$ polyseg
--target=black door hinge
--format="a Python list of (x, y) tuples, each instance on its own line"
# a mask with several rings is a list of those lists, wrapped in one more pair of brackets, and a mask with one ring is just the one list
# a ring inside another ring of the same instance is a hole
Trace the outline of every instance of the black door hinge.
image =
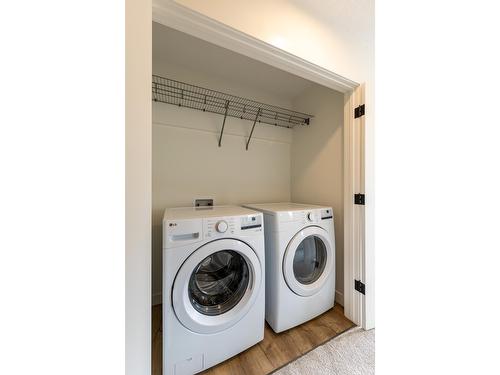
[(354, 117), (354, 118), (358, 118), (364, 116), (365, 114), (365, 106), (364, 104), (355, 108)]
[(363, 194), (355, 194), (354, 197), (354, 204), (359, 205), (365, 205), (365, 195)]
[(359, 292), (364, 295), (365, 295), (365, 284), (363, 283), (359, 280), (355, 280), (355, 290)]

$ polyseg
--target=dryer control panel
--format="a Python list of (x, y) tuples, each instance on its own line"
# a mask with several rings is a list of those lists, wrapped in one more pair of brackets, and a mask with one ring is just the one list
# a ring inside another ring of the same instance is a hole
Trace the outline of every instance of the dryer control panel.
[(284, 223), (292, 222), (304, 224), (317, 224), (322, 222), (326, 220), (333, 220), (333, 212), (332, 208), (322, 208), (318, 209), (300, 210), (294, 211), (290, 211), (278, 212), (278, 218), (279, 222)]
[(329, 209), (322, 209), (320, 210), (321, 220), (324, 220), (333, 219), (333, 212), (331, 208), (327, 208)]
[(322, 209), (303, 211), (303, 212), (305, 216), (305, 222), (316, 223), (318, 223), (324, 220), (333, 219), (333, 213), (331, 208), (325, 208), (327, 209)]
[(254, 214), (235, 217), (216, 217), (204, 219), (203, 228), (204, 238), (207, 239), (232, 236), (235, 235), (250, 235), (255, 232), (262, 232), (263, 228), (263, 223), (262, 214)]

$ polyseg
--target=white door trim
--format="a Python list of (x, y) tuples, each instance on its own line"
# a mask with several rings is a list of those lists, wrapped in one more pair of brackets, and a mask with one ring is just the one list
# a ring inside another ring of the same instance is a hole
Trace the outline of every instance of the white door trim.
[[(358, 168), (355, 164), (359, 161), (355, 153), (359, 151), (361, 139), (352, 134), (354, 127), (354, 120), (353, 116), (356, 103), (357, 88), (361, 85), (356, 82), (280, 49), (179, 4), (172, 0), (153, 0), (153, 21), (180, 31), (270, 65), (322, 85), (341, 92), (345, 94), (344, 116), (344, 198), (345, 233), (344, 246), (344, 314), (356, 324), (364, 327), (366, 322), (364, 305), (365, 297), (354, 290), (354, 277), (360, 277), (364, 281), (364, 275), (360, 276), (360, 272), (364, 272), (364, 225), (359, 224), (359, 220), (365, 220), (360, 215), (356, 214), (353, 198), (356, 189), (364, 175), (364, 169), (362, 163)], [(363, 239), (357, 242), (353, 239)]]

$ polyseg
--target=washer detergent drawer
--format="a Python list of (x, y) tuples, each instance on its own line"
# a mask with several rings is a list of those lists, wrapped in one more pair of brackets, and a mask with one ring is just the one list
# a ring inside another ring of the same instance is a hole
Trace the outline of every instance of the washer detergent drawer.
[(203, 237), (203, 232), (202, 219), (197, 220), (170, 220), (163, 223), (164, 227), (163, 234), (163, 248), (170, 248), (192, 244), (201, 241)]
[(176, 363), (174, 367), (174, 375), (192, 375), (203, 370), (204, 358), (203, 354), (197, 354)]

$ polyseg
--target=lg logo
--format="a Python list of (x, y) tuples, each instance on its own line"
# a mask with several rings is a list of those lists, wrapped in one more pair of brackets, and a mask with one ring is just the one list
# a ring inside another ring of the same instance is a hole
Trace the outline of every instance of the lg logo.
[(169, 223), (170, 228), (171, 227), (173, 227), (177, 226), (177, 223)]

